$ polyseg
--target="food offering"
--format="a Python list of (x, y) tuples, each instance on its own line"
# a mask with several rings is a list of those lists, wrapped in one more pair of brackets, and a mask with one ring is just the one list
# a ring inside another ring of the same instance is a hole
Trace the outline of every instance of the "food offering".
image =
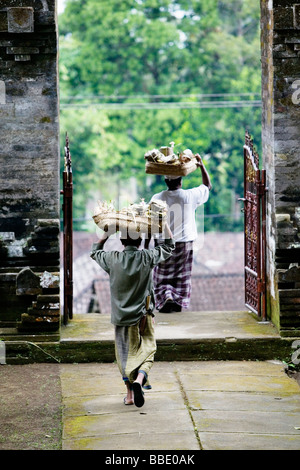
[(164, 229), (167, 217), (167, 204), (161, 201), (154, 201), (148, 204), (142, 198), (140, 203), (132, 204), (120, 210), (116, 210), (112, 202), (102, 202), (98, 201), (98, 205), (94, 211), (93, 219), (96, 225), (101, 229), (105, 231), (126, 231), (129, 233), (151, 234), (162, 233)]
[(184, 151), (175, 153), (174, 150), (174, 142), (170, 142), (170, 146), (162, 147), (159, 149), (153, 149), (146, 152), (144, 157), (146, 161), (145, 170), (146, 174), (152, 174), (176, 177), (177, 176), (186, 176), (197, 169), (197, 161), (193, 152), (189, 149), (185, 149)]

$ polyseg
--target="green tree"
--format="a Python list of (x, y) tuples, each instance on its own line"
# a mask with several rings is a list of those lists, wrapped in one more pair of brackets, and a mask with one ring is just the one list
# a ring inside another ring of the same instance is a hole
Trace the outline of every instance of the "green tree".
[[(214, 230), (241, 230), (243, 221), (224, 215), (236, 213), (236, 199), (243, 194), (243, 145), (245, 128), (251, 131), (260, 152), (260, 107), (243, 107), (237, 102), (233, 108), (232, 101), (255, 100), (260, 92), (260, 59), (259, 2), (252, 0), (147, 0), (108, 1), (104, 0), (68, 0), (65, 11), (59, 18), (60, 46), (61, 127), (63, 137), (66, 130), (70, 134), (75, 186), (75, 215), (83, 217), (89, 196), (93, 197), (99, 182), (113, 176), (116, 186), (134, 175), (140, 197), (150, 198), (153, 193), (164, 188), (163, 178), (151, 176), (146, 178), (144, 168), (144, 153), (151, 148), (157, 148), (174, 140), (179, 149), (190, 148), (203, 156), (213, 181), (213, 189), (206, 209), (207, 219), (206, 228)], [(184, 180), (185, 186), (199, 183), (195, 172)], [(202, 101), (212, 101), (211, 108), (202, 108)], [(103, 198), (108, 196), (105, 185), (101, 184)], [(250, 93), (245, 98), (240, 93)]]

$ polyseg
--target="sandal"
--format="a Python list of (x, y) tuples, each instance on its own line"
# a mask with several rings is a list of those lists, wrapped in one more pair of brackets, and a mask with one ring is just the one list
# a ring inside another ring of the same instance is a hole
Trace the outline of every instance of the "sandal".
[(132, 387), (133, 385), (134, 397), (134, 402), (135, 406), (140, 407), (142, 407), (143, 406), (145, 401), (144, 398), (144, 393), (143, 393), (141, 384), (138, 382), (133, 382)]
[(135, 404), (133, 403), (135, 402), (129, 403), (127, 403), (127, 397), (124, 397), (123, 401), (125, 406), (126, 404), (127, 406)]

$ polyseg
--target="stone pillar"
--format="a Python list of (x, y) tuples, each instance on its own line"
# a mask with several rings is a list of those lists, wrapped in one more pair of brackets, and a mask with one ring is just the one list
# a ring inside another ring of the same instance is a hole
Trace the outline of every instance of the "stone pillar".
[[(56, 279), (59, 271), (59, 145), (57, 51), (57, 26), (55, 7), (55, 0), (1, 0), (0, 7), (0, 160), (1, 164), (0, 183), (0, 325), (17, 324), (20, 328), (39, 329), (58, 329), (60, 321), (57, 305), (59, 290), (58, 283), (42, 287), (46, 272)], [(33, 293), (29, 282), (28, 289), (22, 275), (22, 292), (17, 286), (17, 277), (24, 268), (30, 269), (33, 275), (40, 277), (41, 284), (37, 292)], [(55, 314), (49, 310), (49, 302), (56, 307)], [(44, 294), (47, 298), (47, 304), (43, 307), (41, 301)], [(37, 313), (37, 304), (42, 308)], [(53, 295), (53, 302), (49, 299), (49, 295)], [(44, 309), (49, 315), (42, 315)]]
[(299, 153), (300, 143), (300, 3), (286, 0), (261, 0), (262, 88), (262, 98), (263, 104), (262, 119), (263, 166), (267, 172), (267, 280), (268, 314), (283, 336), (299, 336), (300, 332), (300, 157)]

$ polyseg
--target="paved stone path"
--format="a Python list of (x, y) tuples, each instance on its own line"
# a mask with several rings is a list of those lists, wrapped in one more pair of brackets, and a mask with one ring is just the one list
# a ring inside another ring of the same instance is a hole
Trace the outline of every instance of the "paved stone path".
[(300, 389), (296, 381), (286, 375), (280, 362), (268, 361), (263, 362), (249, 361), (204, 362), (158, 362), (154, 364), (150, 377), (153, 389), (145, 392), (145, 405), (141, 408), (123, 405), (125, 388), (121, 380), (116, 364), (60, 364), (63, 399), (63, 450), (159, 450), (186, 451), (215, 450), (300, 450)]

